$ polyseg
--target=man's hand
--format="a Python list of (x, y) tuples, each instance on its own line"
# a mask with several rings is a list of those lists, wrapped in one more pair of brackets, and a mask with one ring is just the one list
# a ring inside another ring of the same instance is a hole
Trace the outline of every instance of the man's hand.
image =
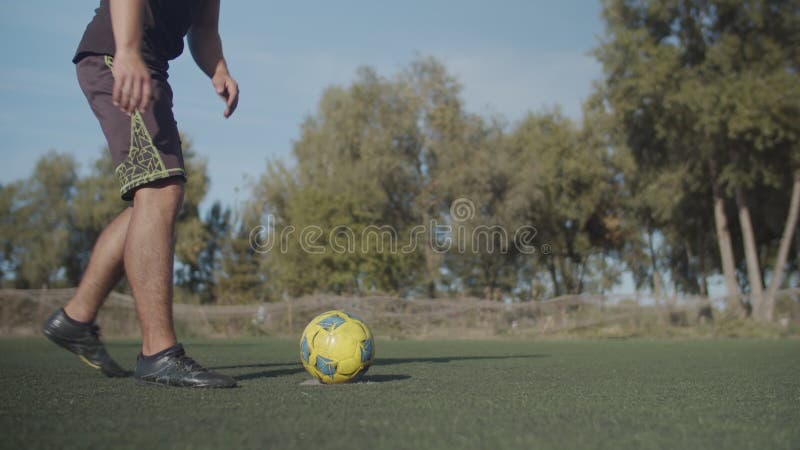
[(112, 73), (114, 77), (113, 96), (112, 95), (113, 104), (129, 115), (134, 113), (137, 108), (142, 112), (147, 107), (151, 96), (151, 79), (149, 71), (143, 61), (139, 52), (117, 52), (114, 58)]
[(134, 113), (136, 109), (144, 110), (150, 100), (151, 93), (150, 74), (142, 59), (141, 51), (142, 29), (141, 17), (144, 0), (110, 0), (110, 10), (112, 27), (116, 49), (112, 71), (114, 78), (114, 83), (112, 97), (113, 104), (129, 115)]
[(218, 31), (220, 0), (207, 0), (202, 3), (202, 9), (196, 14), (192, 25), (189, 30), (188, 41), (190, 50), (197, 64), (206, 75), (210, 77), (216, 92), (226, 104), (224, 117), (229, 118), (233, 113), (238, 105), (239, 93), (238, 83), (230, 76), (222, 50), (222, 43)]
[(239, 96), (239, 89), (238, 84), (230, 75), (226, 70), (218, 70), (212, 78), (212, 83), (217, 93), (227, 105), (224, 111), (224, 117), (229, 118), (237, 108)]

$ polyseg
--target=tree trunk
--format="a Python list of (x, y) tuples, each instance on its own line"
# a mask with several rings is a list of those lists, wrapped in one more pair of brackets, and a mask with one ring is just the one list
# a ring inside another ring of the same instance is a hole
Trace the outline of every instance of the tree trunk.
[(287, 313), (288, 323), (289, 333), (290, 335), (294, 335), (293, 326), (293, 303), (292, 299), (288, 299), (287, 302)]
[(580, 262), (578, 282), (577, 285), (577, 290), (574, 294), (579, 294), (583, 293), (584, 287), (584, 277), (586, 265), (588, 260), (588, 256), (585, 256)]
[(705, 252), (701, 247), (699, 255), (700, 275), (700, 292), (701, 296), (705, 297), (709, 296), (707, 280), (707, 272), (706, 265)]
[(652, 237), (653, 231), (648, 228), (648, 246), (650, 254), (650, 258), (652, 274), (652, 288), (656, 307), (660, 307), (662, 296), (662, 286), (660, 274), (657, 267), (657, 260)]
[(563, 290), (563, 294), (572, 294), (572, 287), (573, 285), (570, 274), (567, 267), (568, 263), (569, 256), (564, 256), (556, 260), (557, 273), (560, 274)]
[(430, 298), (436, 298), (437, 294), (436, 289), (436, 271), (435, 256), (433, 252), (431, 240), (430, 215), (427, 209), (423, 209), (423, 225), (426, 231), (424, 244), (426, 269), (426, 282), (427, 296)]
[(800, 268), (800, 230), (795, 232), (795, 248), (796, 266)]
[[(702, 271), (697, 269), (697, 263), (695, 263), (695, 257), (692, 251), (692, 247), (691, 242), (687, 240), (685, 244), (685, 250), (687, 266), (686, 273), (686, 283), (689, 284), (686, 288), (691, 294), (699, 294), (702, 290), (698, 276), (698, 273)], [(676, 282), (676, 292), (678, 287)]]
[(764, 302), (763, 285), (755, 243), (754, 235), (748, 206), (740, 187), (736, 187), (736, 200), (739, 212), (739, 217), (745, 254), (751, 297), (755, 314), (754, 315), (757, 320), (771, 320), (771, 316), (768, 317)]
[(561, 291), (554, 262), (552, 257), (548, 259), (548, 266), (551, 278), (553, 284), (554, 296), (557, 297), (561, 295)]
[(736, 311), (740, 311), (740, 303), (738, 297), (738, 288), (736, 276), (733, 252), (727, 218), (724, 209), (724, 200), (722, 196), (718, 185), (715, 182), (712, 189), (713, 193), (714, 213), (717, 236), (726, 288), (726, 305), (728, 310), (732, 313)]
[(798, 218), (798, 212), (800, 209), (800, 173), (795, 175), (789, 210), (780, 243), (777, 257), (775, 261), (770, 282), (765, 300), (765, 308), (766, 316), (771, 320), (774, 314), (775, 302), (775, 295), (783, 280), (784, 276), (784, 269), (790, 248), (792, 238), (795, 234)]

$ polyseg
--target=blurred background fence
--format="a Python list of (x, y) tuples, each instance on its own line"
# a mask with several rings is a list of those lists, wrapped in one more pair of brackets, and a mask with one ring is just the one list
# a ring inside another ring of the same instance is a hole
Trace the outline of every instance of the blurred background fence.
[[(543, 301), (509, 303), (471, 298), (447, 299), (406, 299), (384, 296), (347, 297), (337, 296), (311, 296), (269, 303), (238, 305), (210, 305), (174, 304), (176, 326), (181, 336), (228, 337), (261, 335), (296, 336), (312, 317), (329, 309), (342, 309), (362, 317), (379, 337), (400, 338), (571, 337), (772, 337), (800, 335), (800, 289), (788, 289), (778, 293), (777, 321), (768, 325), (725, 313), (724, 300), (693, 296), (675, 297), (657, 302), (649, 295), (594, 295), (564, 296)], [(75, 289), (52, 289), (30, 290), (2, 289), (0, 293), (0, 333), (5, 336), (37, 335), (39, 326), (45, 318), (69, 299)], [(114, 292), (110, 295), (98, 319), (105, 337), (139, 337), (139, 329), (134, 302), (131, 296)]]

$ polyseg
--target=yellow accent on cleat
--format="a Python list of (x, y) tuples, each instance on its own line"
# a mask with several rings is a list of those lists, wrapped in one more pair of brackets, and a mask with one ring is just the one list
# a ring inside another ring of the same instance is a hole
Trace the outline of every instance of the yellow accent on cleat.
[(101, 369), (101, 367), (89, 361), (88, 359), (81, 355), (78, 355), (79, 358), (85, 363), (91, 367), (95, 369)]

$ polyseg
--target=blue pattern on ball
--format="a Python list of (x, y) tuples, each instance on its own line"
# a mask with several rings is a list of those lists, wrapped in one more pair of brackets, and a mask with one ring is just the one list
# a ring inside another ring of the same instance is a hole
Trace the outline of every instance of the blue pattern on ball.
[(361, 362), (365, 362), (369, 361), (372, 357), (373, 347), (373, 343), (372, 339), (368, 339), (363, 342), (361, 349)]
[(318, 322), (318, 325), (330, 331), (334, 330), (345, 322), (343, 318), (336, 316), (331, 316), (323, 319)]
[(325, 375), (331, 377), (333, 376), (336, 370), (335, 366), (330, 359), (320, 356), (316, 356), (316, 366), (319, 371)]
[(363, 323), (363, 321), (358, 315), (348, 312), (345, 313), (350, 316), (350, 317)]
[(308, 344), (307, 339), (304, 335), (301, 344), (301, 358), (302, 356), (304, 362), (308, 363), (310, 352)]

